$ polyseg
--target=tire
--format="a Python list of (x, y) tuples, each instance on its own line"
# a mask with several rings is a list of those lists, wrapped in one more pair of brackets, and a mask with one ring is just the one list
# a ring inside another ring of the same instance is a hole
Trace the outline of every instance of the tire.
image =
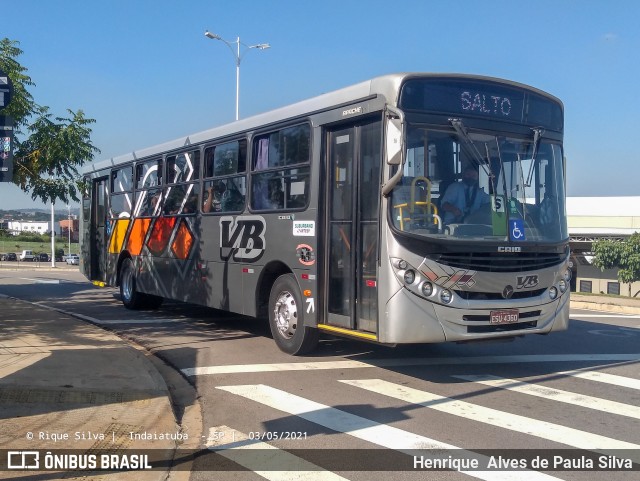
[(136, 310), (144, 307), (145, 301), (145, 295), (137, 291), (134, 262), (129, 258), (124, 260), (121, 268), (120, 279), (120, 292), (123, 305), (128, 309)]
[(269, 301), (269, 323), (273, 338), (280, 350), (292, 355), (302, 355), (312, 351), (317, 347), (319, 336), (319, 330), (304, 325), (304, 306), (298, 285), (295, 278), (291, 273), (277, 278), (271, 290)]

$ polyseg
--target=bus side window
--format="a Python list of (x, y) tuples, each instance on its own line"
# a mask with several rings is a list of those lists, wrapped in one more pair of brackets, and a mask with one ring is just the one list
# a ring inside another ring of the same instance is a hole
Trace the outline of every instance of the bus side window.
[(254, 158), (253, 173), (251, 177), (251, 208), (256, 211), (287, 210), (304, 208), (307, 204), (309, 197), (309, 183), (310, 169), (309, 165), (310, 145), (310, 128), (307, 123), (286, 128), (255, 138), (253, 146)]
[(246, 151), (247, 141), (243, 139), (205, 148), (205, 170), (207, 180), (203, 183), (202, 208), (202, 213), (212, 213), (241, 212), (245, 208), (246, 190)]

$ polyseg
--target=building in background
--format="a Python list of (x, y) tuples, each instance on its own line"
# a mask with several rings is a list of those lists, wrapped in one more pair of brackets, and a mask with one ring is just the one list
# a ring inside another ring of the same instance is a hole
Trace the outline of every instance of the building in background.
[(21, 233), (46, 234), (50, 233), (50, 222), (38, 221), (23, 221), (13, 220), (7, 222), (7, 230), (12, 234), (17, 236)]
[[(572, 281), (572, 290), (579, 292), (629, 295), (629, 285), (619, 283), (616, 269), (610, 269), (603, 271), (592, 265), (592, 242), (602, 239), (617, 240), (624, 240), (636, 232), (640, 232), (640, 196), (627, 196), (625, 197), (567, 197), (567, 212), (574, 277)], [(631, 285), (631, 296), (640, 297), (640, 281)]]
[(79, 221), (76, 216), (72, 216), (77, 218), (66, 219), (59, 221), (59, 234), (66, 239), (69, 235), (69, 229), (71, 236), (71, 242), (79, 242)]

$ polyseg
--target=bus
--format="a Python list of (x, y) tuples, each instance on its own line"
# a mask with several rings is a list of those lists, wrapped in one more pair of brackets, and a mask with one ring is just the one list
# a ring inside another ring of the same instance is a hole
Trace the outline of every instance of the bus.
[[(158, 308), (165, 298), (268, 320), (274, 340), (281, 351), (298, 356), (313, 351), (322, 333), (389, 345), (492, 340), (567, 330), (569, 317), (569, 248), (565, 204), (565, 158), (563, 154), (563, 103), (545, 92), (516, 82), (488, 77), (458, 74), (403, 73), (382, 76), (291, 105), (159, 145), (93, 164), (83, 173), (87, 186), (82, 205), (81, 271), (95, 284), (119, 287), (122, 303), (129, 309)], [(463, 186), (475, 188), (473, 197), (460, 206)]]

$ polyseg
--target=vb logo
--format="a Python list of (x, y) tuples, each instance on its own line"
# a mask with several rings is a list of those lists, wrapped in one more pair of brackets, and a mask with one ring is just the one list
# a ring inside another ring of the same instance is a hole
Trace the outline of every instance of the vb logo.
[(517, 289), (532, 288), (538, 285), (539, 280), (538, 279), (538, 275), (529, 275), (525, 276), (517, 276)]
[(221, 257), (226, 260), (232, 257), (237, 261), (256, 261), (263, 255), (265, 247), (265, 240), (264, 235), (266, 230), (266, 226), (264, 218), (259, 216), (245, 216), (241, 217), (220, 217), (220, 235)]

